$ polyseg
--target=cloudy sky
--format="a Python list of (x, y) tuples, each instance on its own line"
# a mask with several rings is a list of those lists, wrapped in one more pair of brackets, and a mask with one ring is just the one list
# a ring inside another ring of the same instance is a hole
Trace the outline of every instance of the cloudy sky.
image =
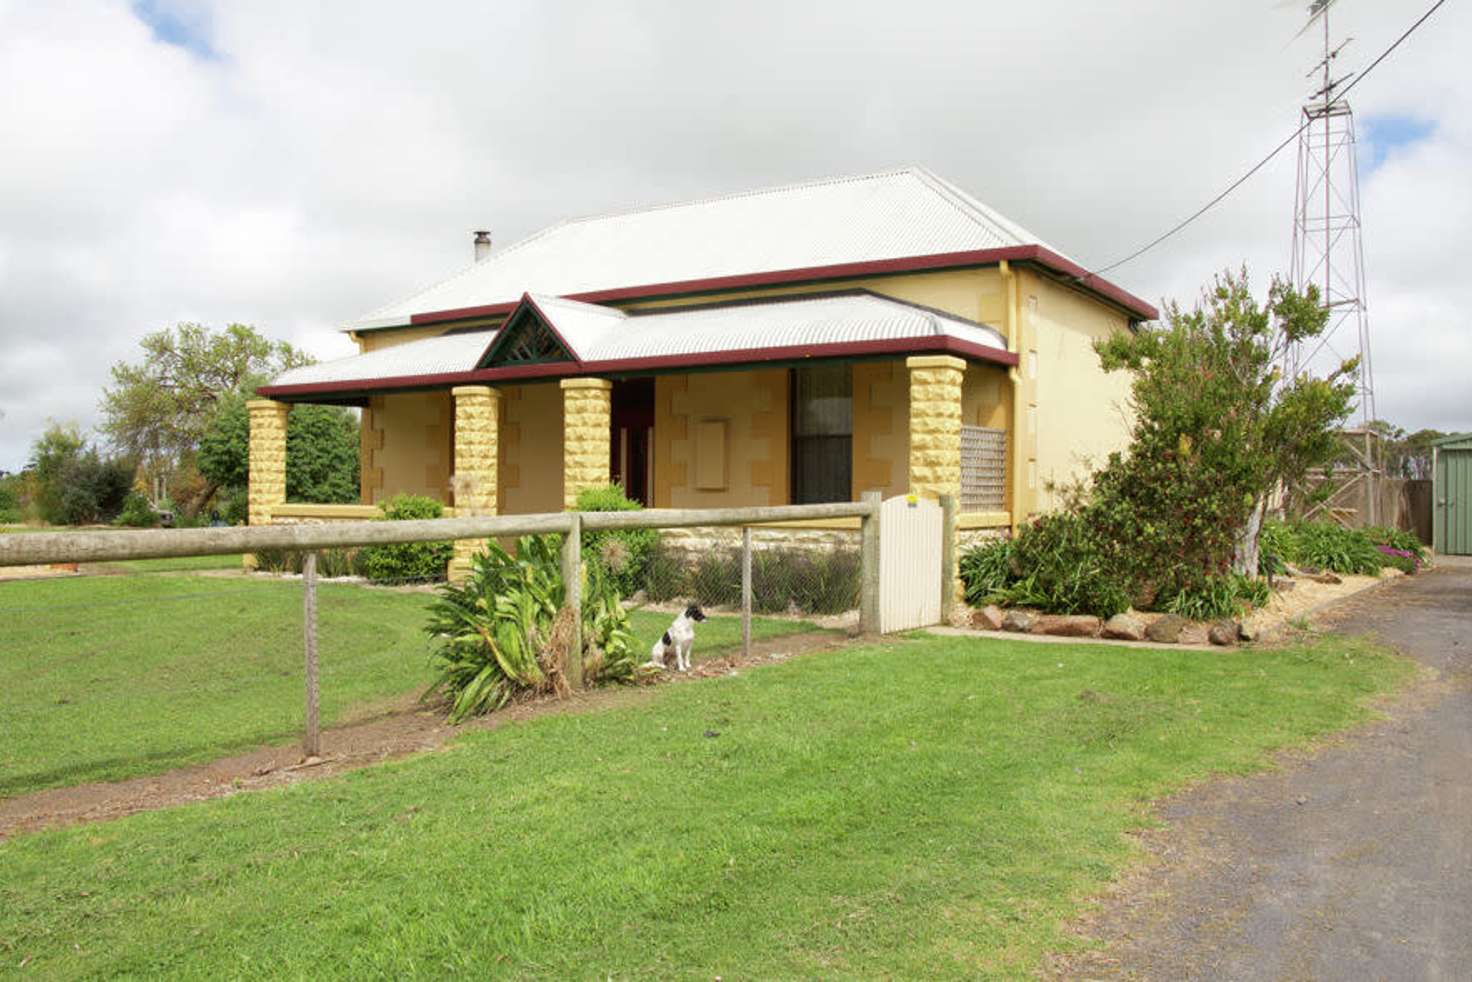
[[(47, 418), (95, 426), (97, 397), (112, 362), (133, 357), (142, 334), (179, 321), (246, 322), (327, 358), (352, 352), (336, 326), (465, 264), (471, 255), (470, 230), (487, 225), (502, 245), (568, 215), (915, 163), (930, 167), (1094, 268), (1113, 262), (1191, 212), (1294, 129), (1317, 41), (1298, 37), (1303, 4), (1264, 0), (960, 2), (704, 3), (267, 2), (0, 0), (0, 413), (0, 469), (18, 469)], [(1379, 415), (1409, 428), (1472, 429), (1472, 339), (1466, 311), (1472, 307), (1472, 75), (1465, 70), (1472, 4), (1450, 2), (1356, 90), (1366, 259)], [(1260, 284), (1289, 263), (1295, 156), (1291, 149), (1222, 205), (1165, 245), (1109, 275), (1145, 298), (1191, 298), (1215, 270), (1247, 262)], [(1334, 33), (1353, 36), (1343, 67), (1363, 68), (1433, 0), (1339, 0)]]

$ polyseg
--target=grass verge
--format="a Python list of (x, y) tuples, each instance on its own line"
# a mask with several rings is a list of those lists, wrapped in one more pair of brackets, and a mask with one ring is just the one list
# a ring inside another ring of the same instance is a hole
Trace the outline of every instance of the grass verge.
[[(0, 582), (0, 797), (42, 789), (155, 773), (298, 737), (303, 718), (302, 589), (299, 581), (150, 574)], [(319, 587), (319, 655), (323, 720), (331, 724), (359, 708), (423, 689), (428, 683), (428, 639), (423, 635), (425, 595), (326, 582)], [(702, 628), (696, 658), (712, 657), (740, 643), (739, 618), (718, 617)], [(630, 619), (645, 652), (668, 626), (669, 615), (638, 611)], [(812, 629), (806, 624), (759, 618), (752, 629), (758, 639)]]
[(1410, 675), (1410, 665), (1362, 642), (1329, 639), (1267, 651), (1216, 653), (930, 638), (822, 653), (712, 681), (655, 690), (635, 705), (468, 733), (448, 750), (314, 783), (19, 838), (0, 846), (0, 959), (51, 974), (322, 976), (486, 974), (552, 976), (960, 976), (1029, 974), (1047, 951), (1078, 945), (1058, 926), (1131, 857), (1124, 831), (1147, 820), (1141, 804), (1194, 778), (1261, 767), (1266, 753), (1365, 719), (1366, 700)]

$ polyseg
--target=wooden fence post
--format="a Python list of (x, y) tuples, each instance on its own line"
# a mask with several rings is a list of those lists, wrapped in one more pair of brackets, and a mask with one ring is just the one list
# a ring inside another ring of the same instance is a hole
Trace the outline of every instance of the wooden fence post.
[(957, 514), (957, 501), (953, 495), (940, 495), (939, 500), (942, 512), (941, 574), (940, 623), (945, 626), (950, 624), (955, 598)]
[(872, 512), (861, 519), (861, 549), (862, 577), (859, 626), (861, 634), (877, 634), (879, 630), (880, 590), (880, 537), (882, 533), (880, 523), (880, 511), (883, 495), (879, 492), (864, 492), (861, 497), (864, 503), (872, 505)]
[(570, 514), (571, 526), (564, 539), (561, 556), (561, 570), (564, 583), (564, 604), (574, 612), (570, 636), (570, 649), (564, 670), (569, 686), (575, 690), (583, 687), (581, 595), (581, 534), (582, 528), (581, 513), (575, 512)]
[(742, 528), (742, 552), (741, 559), (742, 581), (741, 587), (742, 607), (742, 643), (743, 657), (749, 659), (751, 655), (752, 627), (752, 528), (748, 526)]
[(317, 651), (317, 553), (310, 551), (303, 556), (305, 678), (306, 694), (303, 750), (307, 757), (321, 756), (320, 737), (319, 689)]

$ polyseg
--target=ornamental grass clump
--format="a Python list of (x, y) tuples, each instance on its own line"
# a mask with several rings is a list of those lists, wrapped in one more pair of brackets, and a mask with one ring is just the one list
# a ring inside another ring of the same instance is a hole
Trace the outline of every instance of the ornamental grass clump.
[(471, 559), (470, 573), (463, 582), (443, 585), (429, 608), (427, 631), (437, 644), (430, 661), (436, 678), (424, 696), (440, 693), (450, 701), (449, 720), (454, 723), (501, 708), (518, 697), (567, 693), (566, 667), (570, 658), (580, 657), (586, 685), (633, 679), (638, 671), (634, 637), (613, 582), (596, 562), (586, 565), (582, 607), (582, 650), (572, 651), (572, 612), (564, 609), (565, 585), (560, 572), (560, 536), (524, 536), (518, 542), (514, 556), (494, 542)]

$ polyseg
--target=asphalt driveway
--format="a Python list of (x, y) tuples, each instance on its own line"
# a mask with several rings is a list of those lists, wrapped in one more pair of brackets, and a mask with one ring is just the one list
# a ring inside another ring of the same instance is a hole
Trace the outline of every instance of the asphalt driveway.
[(1317, 754), (1249, 779), (1215, 781), (1172, 800), (1162, 810), (1169, 827), (1152, 842), (1156, 863), (1113, 897), (1089, 932), (1110, 941), (1107, 951), (1069, 967), (1070, 974), (1157, 979), (1472, 979), (1472, 564), (1451, 561), (1434, 571), (1385, 585), (1336, 609), (1325, 623), (1338, 632), (1372, 634), (1426, 665), (1428, 678), (1391, 709), (1391, 719), (1364, 728)]

